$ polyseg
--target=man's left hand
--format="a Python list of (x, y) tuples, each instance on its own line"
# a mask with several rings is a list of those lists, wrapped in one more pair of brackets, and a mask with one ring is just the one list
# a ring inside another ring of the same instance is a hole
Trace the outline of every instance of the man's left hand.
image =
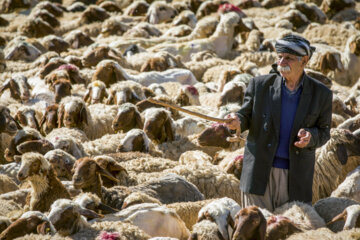
[(307, 146), (309, 144), (311, 137), (311, 133), (302, 128), (302, 129), (299, 130), (298, 135), (299, 141), (296, 141), (294, 144), (295, 146), (299, 148), (303, 148)]

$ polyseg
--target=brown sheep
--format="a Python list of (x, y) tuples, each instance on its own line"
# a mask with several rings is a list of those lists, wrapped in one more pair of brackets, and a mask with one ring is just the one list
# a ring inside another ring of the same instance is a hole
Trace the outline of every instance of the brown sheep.
[(210, 127), (201, 132), (198, 137), (198, 141), (200, 146), (212, 146), (226, 148), (230, 147), (230, 142), (226, 141), (227, 137), (231, 137), (232, 136), (228, 128), (222, 124), (216, 123)]
[(14, 119), (19, 122), (22, 126), (28, 126), (35, 129), (39, 131), (40, 130), (38, 121), (36, 115), (37, 117), (37, 115), (36, 111), (32, 108), (28, 107), (21, 107), (17, 112), (15, 115)]
[(67, 64), (67, 63), (64, 59), (60, 58), (54, 58), (50, 60), (52, 61), (48, 61), (44, 67), (39, 71), (39, 75), (42, 79), (44, 78), (50, 73), (54, 70), (61, 66), (62, 65)]
[(128, 69), (129, 65), (126, 60), (122, 57), (121, 53), (120, 53), (114, 49), (107, 46), (99, 46), (87, 52), (85, 52), (82, 61), (83, 66), (86, 67), (90, 67), (95, 66), (101, 61), (105, 59), (110, 59), (114, 60), (124, 67)]
[(281, 216), (270, 216), (267, 220), (266, 239), (268, 240), (272, 240), (285, 239), (294, 233), (301, 232), (301, 229), (294, 224), (289, 218)]
[(133, 16), (145, 16), (148, 10), (149, 6), (149, 4), (145, 1), (136, 1), (127, 7), (124, 13), (124, 15)]
[(82, 77), (81, 76), (79, 70), (75, 65), (69, 64), (65, 64), (58, 67), (58, 70), (64, 70), (68, 73), (70, 82), (73, 84), (86, 84), (86, 80)]
[(110, 16), (106, 11), (106, 10), (98, 6), (91, 5), (93, 6), (89, 6), (82, 14), (79, 21), (80, 24), (87, 24), (99, 21), (101, 21), (101, 22), (110, 17)]
[(19, 100), (23, 102), (27, 102), (30, 98), (31, 94), (30, 95), (30, 90), (31, 88), (27, 81), (27, 77), (20, 75), (13, 78), (7, 79), (0, 88), (0, 96), (6, 89), (10, 89), (10, 94), (12, 98)]
[(140, 152), (149, 152), (150, 148), (150, 141), (149, 139), (143, 130), (139, 129), (131, 129), (122, 140), (116, 151), (119, 152), (129, 152), (133, 151)]
[(10, 115), (10, 111), (7, 107), (3, 106), (0, 105), (0, 133), (6, 133), (10, 135), (14, 135), (17, 132), (18, 128), (21, 129), (20, 125), (16, 122), (14, 118)]
[(112, 126), (113, 130), (116, 132), (120, 131), (127, 132), (134, 128), (138, 128), (142, 129), (143, 127), (143, 122), (140, 114), (136, 106), (130, 103), (125, 103), (120, 106), (117, 114), (113, 121)]
[(104, 60), (100, 62), (96, 65), (96, 70), (92, 77), (92, 82), (97, 81), (101, 81), (105, 83), (106, 87), (110, 87), (111, 84), (117, 83), (117, 82), (126, 80), (118, 67), (117, 68), (118, 64), (115, 61), (111, 60)]
[(71, 171), (76, 160), (73, 156), (66, 152), (60, 149), (56, 149), (46, 153), (44, 156), (53, 166), (59, 178), (64, 178), (71, 181), (72, 175)]
[(49, 210), (52, 203), (58, 199), (63, 198), (70, 199), (70, 195), (68, 191), (60, 181), (57, 177), (55, 172), (52, 166), (41, 154), (37, 153), (30, 152), (22, 155), (21, 160), (21, 166), (17, 176), (20, 181), (29, 180), (32, 186), (31, 194), (28, 194), (26, 201), (26, 206), (28, 206), (30, 210), (35, 210), (39, 211), (44, 212)]
[(55, 102), (58, 103), (62, 100), (61, 99), (67, 96), (71, 96), (71, 91), (72, 87), (71, 83), (68, 79), (60, 78), (51, 84), (50, 89), (51, 90), (55, 93)]
[(161, 143), (168, 141), (170, 142), (174, 140), (175, 139), (174, 126), (173, 120), (172, 120), (170, 112), (164, 109), (160, 108), (149, 108), (151, 109), (146, 109), (144, 112), (144, 127), (143, 129), (147, 136), (152, 140)]
[(95, 157), (94, 159), (99, 166), (106, 170), (119, 180), (119, 182), (116, 182), (106, 177), (102, 177), (103, 186), (104, 186), (108, 188), (121, 184), (119, 185), (124, 185), (127, 183), (128, 175), (127, 171), (112, 158), (108, 156), (102, 155)]
[(63, 39), (69, 43), (71, 48), (76, 49), (86, 46), (90, 45), (90, 44), (94, 43), (90, 36), (89, 36), (85, 33), (79, 30), (75, 30), (71, 32)]
[(234, 230), (232, 240), (248, 240), (252, 239), (261, 240), (265, 240), (266, 228), (266, 220), (264, 216), (257, 206), (251, 206), (246, 208), (241, 209), (235, 216)]
[(20, 144), (16, 147), (17, 151), (21, 154), (23, 154), (27, 152), (37, 152), (42, 154), (43, 155), (50, 151), (54, 149), (54, 147), (52, 143), (45, 139), (40, 139), (42, 140), (34, 140), (26, 141)]
[(35, 18), (39, 17), (40, 18), (44, 21), (46, 22), (51, 26), (56, 27), (60, 26), (60, 24), (59, 20), (57, 20), (55, 16), (48, 11), (44, 9), (40, 10), (38, 10), (33, 13), (32, 11), (31, 15)]
[(40, 132), (44, 133), (44, 135), (46, 135), (52, 131), (52, 129), (56, 128), (58, 125), (58, 120), (57, 116), (58, 108), (59, 107), (58, 104), (54, 104), (47, 107), (46, 106), (45, 112), (41, 120), (40, 121)]
[(20, 26), (19, 30), (23, 36), (38, 38), (46, 36), (50, 34), (54, 34), (55, 32), (52, 26), (48, 25), (50, 24), (46, 22), (45, 21), (38, 17), (38, 18), (27, 20), (24, 24)]
[(105, 1), (103, 2), (98, 6), (104, 9), (108, 12), (114, 12), (122, 14), (120, 13), (122, 13), (121, 9), (117, 4), (116, 2), (110, 1)]
[(63, 15), (63, 11), (62, 8), (58, 7), (55, 3), (47, 1), (45, 1), (38, 3), (36, 6), (37, 9), (44, 9), (51, 13), (52, 14), (57, 17), (61, 17)]
[(70, 44), (60, 37), (52, 35), (48, 35), (50, 36), (45, 37), (42, 41), (43, 46), (49, 51), (54, 51), (60, 54), (62, 52), (66, 52), (70, 46)]
[(12, 12), (16, 9), (21, 8), (29, 8), (31, 5), (31, 1), (19, 0), (5, 0), (7, 1), (3, 1), (3, 4), (0, 9), (2, 13), (8, 13)]

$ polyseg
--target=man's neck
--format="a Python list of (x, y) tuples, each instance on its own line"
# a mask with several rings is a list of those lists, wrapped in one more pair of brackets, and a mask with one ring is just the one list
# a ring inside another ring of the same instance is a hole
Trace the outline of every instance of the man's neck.
[(291, 91), (293, 91), (297, 88), (301, 81), (303, 73), (299, 74), (301, 75), (293, 76), (288, 77), (290, 76), (283, 76), (285, 80), (285, 84), (287, 88)]

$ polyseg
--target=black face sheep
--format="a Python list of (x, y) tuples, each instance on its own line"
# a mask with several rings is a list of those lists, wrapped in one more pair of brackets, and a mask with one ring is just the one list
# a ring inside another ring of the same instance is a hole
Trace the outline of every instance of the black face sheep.
[(52, 166), (41, 154), (37, 153), (30, 152), (22, 155), (21, 160), (21, 166), (17, 176), (20, 181), (29, 180), (32, 187), (31, 195), (30, 193), (27, 198), (26, 203), (30, 210), (36, 210), (44, 212), (49, 210), (52, 203), (58, 199), (63, 198), (69, 199), (70, 195), (67, 190), (57, 177), (55, 172)]
[(121, 105), (120, 104), (118, 112), (112, 123), (112, 127), (115, 132), (121, 131), (126, 132), (134, 128), (138, 128), (142, 129), (143, 127), (143, 122), (140, 114), (136, 106), (130, 103), (125, 103)]
[(250, 206), (242, 209), (237, 213), (235, 217), (234, 232), (231, 239), (234, 240), (244, 240), (248, 239), (265, 240), (266, 226), (266, 220), (261, 211), (255, 206)]

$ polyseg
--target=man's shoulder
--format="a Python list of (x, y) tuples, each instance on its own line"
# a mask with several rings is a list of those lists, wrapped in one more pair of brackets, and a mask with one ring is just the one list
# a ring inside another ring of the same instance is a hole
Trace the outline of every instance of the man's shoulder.
[(281, 77), (280, 76), (274, 73), (269, 73), (271, 74), (262, 75), (254, 77), (254, 80), (255, 84), (260, 84), (260, 85), (269, 83), (273, 83), (273, 82), (277, 77)]
[(306, 75), (306, 76), (311, 84), (315, 87), (317, 91), (319, 91), (330, 94), (332, 91), (324, 84), (317, 80), (313, 78), (308, 75)]

